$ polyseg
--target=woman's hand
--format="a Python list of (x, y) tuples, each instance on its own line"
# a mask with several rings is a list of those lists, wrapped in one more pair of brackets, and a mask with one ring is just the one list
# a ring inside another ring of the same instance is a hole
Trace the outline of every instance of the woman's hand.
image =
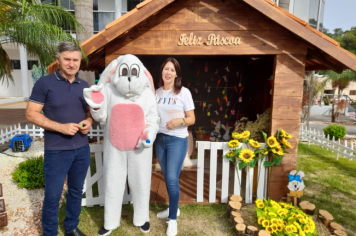
[(167, 129), (172, 130), (176, 128), (177, 126), (182, 125), (183, 121), (183, 118), (176, 118), (174, 119), (173, 119), (166, 123), (166, 125)]

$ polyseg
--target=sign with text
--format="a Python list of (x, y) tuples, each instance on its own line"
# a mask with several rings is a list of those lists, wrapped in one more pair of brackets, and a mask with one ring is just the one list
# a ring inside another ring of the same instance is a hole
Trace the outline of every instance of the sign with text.
[(184, 33), (180, 35), (178, 43), (179, 46), (200, 46), (204, 45), (209, 46), (223, 46), (236, 45), (240, 45), (241, 43), (241, 37), (232, 37), (234, 36), (228, 37), (220, 37), (219, 33), (217, 35), (213, 33), (209, 34), (207, 38), (205, 39), (202, 37), (197, 36), (192, 33), (191, 32), (189, 36), (186, 36), (188, 35)]

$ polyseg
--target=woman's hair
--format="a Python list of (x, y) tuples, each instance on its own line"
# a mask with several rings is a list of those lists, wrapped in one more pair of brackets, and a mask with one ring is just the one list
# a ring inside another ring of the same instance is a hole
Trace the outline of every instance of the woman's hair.
[(158, 84), (159, 88), (160, 87), (164, 85), (164, 82), (162, 78), (162, 72), (164, 68), (165, 65), (169, 62), (173, 63), (177, 76), (175, 79), (174, 83), (174, 87), (173, 90), (174, 94), (179, 94), (181, 90), (182, 86), (181, 68), (179, 63), (175, 58), (169, 57), (171, 58), (167, 58), (163, 63), (160, 68), (160, 78)]

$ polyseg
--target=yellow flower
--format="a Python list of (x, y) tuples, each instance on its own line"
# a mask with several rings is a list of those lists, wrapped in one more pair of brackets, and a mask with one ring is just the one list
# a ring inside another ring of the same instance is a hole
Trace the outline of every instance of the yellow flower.
[(289, 235), (290, 234), (293, 232), (293, 227), (292, 229), (291, 225), (289, 225), (285, 227), (285, 229)]
[(283, 226), (284, 224), (283, 220), (279, 219), (278, 220), (278, 224)]
[(284, 138), (282, 138), (281, 143), (285, 146), (289, 148), (293, 148), (289, 142)]
[(267, 220), (263, 220), (262, 222), (262, 226), (265, 227), (269, 226), (270, 222)]
[(281, 137), (289, 139), (293, 137), (287, 133), (287, 132), (282, 129), (281, 128), (280, 135)]
[(232, 140), (228, 142), (228, 146), (232, 148), (238, 147), (240, 143), (240, 142), (236, 140)]
[(277, 217), (277, 214), (272, 212), (269, 212), (268, 215), (273, 217)]
[(298, 231), (296, 227), (293, 225), (291, 225), (292, 231), (293, 232), (297, 232)]
[(244, 149), (240, 152), (239, 157), (242, 161), (246, 163), (250, 162), (255, 155), (253, 151), (248, 149)]
[(278, 222), (278, 219), (276, 218), (272, 218), (271, 221), (272, 224), (276, 224), (277, 226)]
[(283, 229), (283, 225), (279, 224), (277, 226), (277, 231), (282, 231)]
[(308, 223), (306, 219), (299, 219), (299, 222), (302, 224), (307, 224)]
[(301, 230), (299, 230), (299, 232), (298, 236), (306, 236), (305, 232)]
[(257, 141), (253, 141), (255, 140), (251, 139), (250, 138), (249, 143), (251, 146), (251, 147), (256, 148), (258, 148), (262, 145)]
[(277, 211), (278, 215), (281, 216), (286, 216), (286, 215), (288, 211), (285, 210), (285, 209), (281, 209)]
[(265, 148), (263, 148), (261, 152), (262, 155), (267, 155), (268, 154), (268, 150)]
[(271, 225), (273, 232), (276, 232), (277, 230), (278, 225), (276, 224), (271, 224)]
[(228, 157), (233, 157), (234, 155), (234, 150), (230, 150), (227, 154)]
[(272, 148), (272, 152), (278, 155), (283, 155), (284, 154), (283, 149), (279, 146), (275, 147), (273, 150)]
[(260, 224), (260, 226), (265, 219), (264, 217), (260, 217), (259, 219), (258, 217), (258, 224)]
[(244, 132), (240, 134), (240, 139), (247, 139), (250, 135), (250, 131), (246, 131), (248, 130), (244, 131)]
[(240, 134), (236, 132), (233, 132), (232, 134), (232, 138), (235, 139), (239, 139), (240, 138)]
[(310, 226), (309, 225), (305, 225), (303, 229), (304, 229), (304, 232), (309, 233), (311, 233), (312, 232)]
[(255, 202), (256, 204), (260, 202), (263, 202), (262, 199), (257, 199)]
[(268, 146), (272, 148), (278, 146), (279, 144), (274, 136), (270, 136), (267, 140), (267, 142)]
[(293, 209), (294, 207), (294, 206), (290, 204), (286, 204), (285, 207), (287, 209)]
[(267, 226), (266, 229), (267, 232), (271, 234), (274, 232), (272, 226)]
[(257, 204), (257, 208), (261, 209), (265, 207), (264, 203), (260, 202), (258, 203)]

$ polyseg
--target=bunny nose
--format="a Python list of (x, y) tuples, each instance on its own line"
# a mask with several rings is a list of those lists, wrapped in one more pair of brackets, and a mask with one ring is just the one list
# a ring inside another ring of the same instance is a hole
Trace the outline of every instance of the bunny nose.
[(129, 77), (128, 76), (128, 81), (131, 82), (131, 78)]

